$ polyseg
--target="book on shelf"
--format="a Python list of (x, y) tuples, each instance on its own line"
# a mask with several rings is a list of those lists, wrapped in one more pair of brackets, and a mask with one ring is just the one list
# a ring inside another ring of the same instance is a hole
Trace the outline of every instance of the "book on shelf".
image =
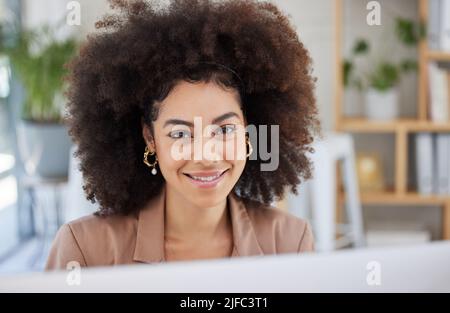
[(436, 193), (440, 195), (444, 195), (448, 194), (449, 188), (449, 175), (450, 143), (450, 135), (446, 134), (436, 134), (435, 137), (435, 180), (435, 187)]
[(445, 135), (447, 139), (447, 148), (448, 150), (447, 155), (448, 157), (446, 161), (447, 163), (447, 176), (448, 182), (447, 195), (449, 195), (450, 197), (450, 160), (450, 133), (449, 133)]
[(441, 38), (440, 34), (441, 24), (440, 18), (441, 0), (432, 0), (429, 2), (428, 31), (427, 37), (428, 39), (428, 43), (429, 49), (438, 51), (440, 48), (440, 42)]
[(429, 79), (429, 114), (431, 121), (439, 123), (445, 123), (450, 121), (449, 117), (450, 111), (450, 96), (449, 98), (450, 90), (450, 64), (434, 62), (430, 62), (428, 65)]
[(441, 19), (441, 31), (440, 36), (441, 34), (440, 46), (440, 50), (446, 51), (450, 51), (450, 0), (439, 0), (442, 1), (442, 9), (440, 13)]
[(428, 132), (416, 134), (416, 159), (417, 187), (418, 193), (422, 195), (437, 195), (450, 196), (450, 134), (446, 133), (433, 134)]
[(431, 50), (440, 51), (446, 51), (450, 52), (450, 0), (429, 0), (428, 29), (428, 45)]
[(433, 192), (433, 142), (433, 137), (431, 133), (417, 133), (416, 136), (416, 162), (417, 184), (418, 193), (422, 195), (431, 195)]

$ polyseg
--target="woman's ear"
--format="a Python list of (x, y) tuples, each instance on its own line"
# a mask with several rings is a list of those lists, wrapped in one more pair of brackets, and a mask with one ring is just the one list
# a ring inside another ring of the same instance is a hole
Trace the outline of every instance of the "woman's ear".
[(142, 130), (142, 134), (147, 146), (148, 146), (151, 151), (155, 151), (155, 147), (154, 140), (151, 129), (144, 121), (142, 117), (141, 119)]

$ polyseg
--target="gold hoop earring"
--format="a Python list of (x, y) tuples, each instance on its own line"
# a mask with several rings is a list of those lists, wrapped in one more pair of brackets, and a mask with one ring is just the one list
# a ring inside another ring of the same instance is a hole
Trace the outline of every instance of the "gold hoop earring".
[[(146, 146), (144, 154), (144, 158), (143, 161), (148, 167), (152, 168), (151, 173), (154, 175), (158, 174), (157, 173), (156, 165), (158, 162), (157, 156), (155, 154), (155, 151), (150, 152), (147, 146)], [(147, 158), (148, 158), (148, 155), (152, 156), (155, 155), (155, 160), (153, 163), (150, 163)]]
[(248, 146), (249, 151), (246, 156), (247, 157), (249, 157), (253, 152), (253, 148), (249, 139), (249, 137), (246, 137), (246, 143)]

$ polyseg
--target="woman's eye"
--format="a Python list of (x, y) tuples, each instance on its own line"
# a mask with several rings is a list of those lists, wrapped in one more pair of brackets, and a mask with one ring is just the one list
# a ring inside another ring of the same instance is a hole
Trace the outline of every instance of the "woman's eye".
[(178, 131), (173, 131), (169, 134), (169, 138), (170, 137), (174, 139), (189, 138), (191, 138), (191, 133), (188, 131), (176, 130)]
[(224, 125), (217, 130), (216, 135), (226, 135), (231, 133), (235, 131), (236, 127), (235, 125)]

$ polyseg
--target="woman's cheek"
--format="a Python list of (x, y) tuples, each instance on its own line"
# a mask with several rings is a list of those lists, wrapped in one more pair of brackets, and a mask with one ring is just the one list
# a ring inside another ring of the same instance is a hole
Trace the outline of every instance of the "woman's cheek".
[(161, 140), (157, 145), (158, 164), (163, 175), (165, 179), (170, 181), (171, 176), (177, 175), (178, 169), (182, 168), (185, 161), (180, 157), (179, 159), (175, 149), (176, 145), (173, 144), (177, 141), (170, 139), (168, 140)]
[(245, 142), (243, 143), (238, 141), (235, 137), (234, 140), (230, 140), (224, 143), (224, 155), (226, 162), (230, 164), (233, 168), (233, 175), (236, 181), (238, 180), (244, 169), (246, 161), (246, 149)]
[(229, 140), (225, 141), (224, 146), (224, 159), (230, 161), (234, 163), (237, 162), (244, 162), (245, 164), (246, 156), (246, 150), (245, 137), (235, 135), (234, 137)]

